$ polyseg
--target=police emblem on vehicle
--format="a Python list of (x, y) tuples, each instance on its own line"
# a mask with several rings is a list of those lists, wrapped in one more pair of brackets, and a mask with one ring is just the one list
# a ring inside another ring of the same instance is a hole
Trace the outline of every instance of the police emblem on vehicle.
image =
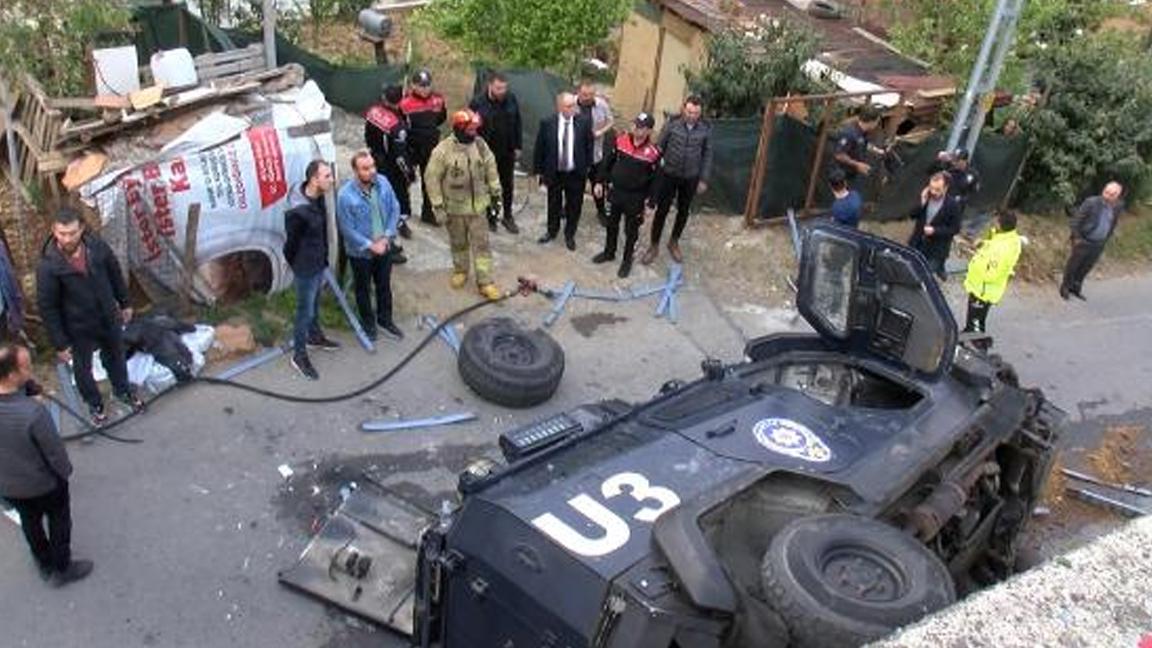
[(753, 433), (758, 443), (763, 447), (773, 452), (813, 463), (826, 463), (832, 458), (832, 453), (827, 444), (805, 425), (788, 419), (776, 418), (768, 418), (757, 422), (753, 427)]

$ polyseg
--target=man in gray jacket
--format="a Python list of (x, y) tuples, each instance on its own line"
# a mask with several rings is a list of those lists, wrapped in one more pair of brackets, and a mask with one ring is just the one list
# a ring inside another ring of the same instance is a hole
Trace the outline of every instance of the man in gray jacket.
[(44, 580), (60, 586), (85, 578), (92, 572), (93, 564), (89, 561), (72, 559), (70, 547), (71, 523), (68, 479), (72, 472), (72, 465), (47, 409), (28, 394), (38, 390), (32, 380), (31, 358), (28, 349), (20, 345), (4, 344), (0, 346), (0, 496), (9, 502), (19, 514), (23, 533)]
[(1071, 295), (1083, 300), (1087, 300), (1082, 293), (1083, 281), (1100, 258), (1108, 240), (1114, 231), (1120, 214), (1125, 207), (1121, 199), (1123, 188), (1117, 181), (1107, 183), (1100, 195), (1087, 198), (1075, 212), (1070, 215), (1070, 233), (1071, 249), (1059, 291), (1060, 296), (1066, 301)]
[(669, 119), (656, 143), (663, 155), (662, 172), (657, 181), (656, 210), (651, 227), (650, 245), (640, 262), (650, 265), (658, 255), (660, 239), (668, 212), (674, 199), (678, 209), (668, 245), (669, 252), (675, 262), (683, 262), (679, 241), (686, 225), (692, 202), (696, 194), (706, 191), (712, 165), (711, 125), (701, 119), (702, 101), (697, 95), (691, 95), (684, 101), (680, 115)]

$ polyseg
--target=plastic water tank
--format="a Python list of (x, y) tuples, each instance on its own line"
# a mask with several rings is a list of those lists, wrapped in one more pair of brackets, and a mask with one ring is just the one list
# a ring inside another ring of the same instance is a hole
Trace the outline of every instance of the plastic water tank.
[(150, 66), (155, 83), (163, 85), (167, 88), (174, 88), (189, 87), (198, 85), (198, 78), (193, 58), (188, 50), (184, 48), (161, 51), (154, 54), (151, 59)]

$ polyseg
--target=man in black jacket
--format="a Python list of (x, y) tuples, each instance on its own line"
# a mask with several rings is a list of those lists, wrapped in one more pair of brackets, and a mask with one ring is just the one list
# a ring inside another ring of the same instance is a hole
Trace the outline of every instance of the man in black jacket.
[(312, 160), (305, 169), (305, 182), (289, 195), (291, 207), (285, 214), (286, 241), (283, 248), (284, 257), (293, 270), (296, 299), (293, 342), (294, 346), (292, 365), (305, 377), (316, 381), (319, 377), (307, 354), (308, 346), (330, 351), (339, 348), (339, 344), (327, 338), (319, 327), (317, 313), (319, 295), (323, 286), (323, 273), (328, 264), (327, 213), (324, 196), (333, 186), (332, 166), (321, 160)]
[[(660, 150), (651, 140), (651, 131), (654, 126), (654, 118), (646, 113), (641, 113), (635, 118), (632, 132), (619, 135), (612, 146), (607, 147), (601, 167), (601, 175), (593, 192), (598, 198), (609, 194), (611, 209), (607, 217), (605, 249), (593, 258), (593, 263), (602, 264), (615, 259), (621, 216), (625, 218), (625, 240), (622, 261), (618, 271), (618, 277), (627, 278), (631, 271), (635, 246), (646, 210), (653, 208), (653, 189), (661, 154)], [(609, 189), (605, 190), (605, 182)]]
[[(478, 132), (495, 156), (502, 192), (502, 222), (509, 233), (518, 234), (519, 228), (514, 219), (513, 207), (514, 189), (514, 169), (522, 149), (522, 122), (517, 97), (510, 91), (507, 77), (494, 71), (489, 74), (485, 91), (470, 102), (469, 108), (481, 116), (481, 125)], [(489, 229), (494, 233), (497, 229), (496, 213), (489, 212)]]
[(100, 350), (102, 364), (108, 374), (115, 396), (134, 410), (144, 407), (129, 384), (121, 328), (133, 316), (128, 301), (128, 292), (120, 266), (111, 248), (96, 236), (86, 233), (78, 211), (65, 208), (58, 211), (52, 227), (52, 238), (44, 245), (37, 273), (38, 305), (45, 328), (61, 362), (71, 362), (78, 390), (86, 402), (94, 424), (101, 425), (108, 420), (101, 394), (91, 373), (93, 351)]
[(1065, 300), (1071, 295), (1083, 300), (1087, 300), (1082, 293), (1082, 283), (1097, 262), (1116, 227), (1119, 216), (1124, 211), (1124, 204), (1121, 200), (1124, 187), (1115, 181), (1107, 183), (1100, 195), (1090, 197), (1084, 201), (1076, 211), (1069, 216), (1071, 248), (1059, 291), (1060, 296)]
[(408, 185), (414, 180), (414, 172), (409, 161), (409, 122), (399, 105), (404, 96), (400, 85), (390, 84), (384, 87), (380, 101), (365, 112), (365, 144), (371, 152), (379, 172), (387, 178), (399, 202), (401, 211), (398, 232), (401, 237), (410, 239), (412, 234), (407, 222), (412, 210)]
[(656, 198), (657, 207), (652, 224), (650, 246), (641, 260), (645, 265), (652, 263), (658, 255), (660, 240), (665, 222), (674, 199), (676, 203), (676, 217), (668, 244), (669, 252), (675, 262), (679, 263), (683, 260), (679, 242), (687, 223), (690, 208), (696, 194), (706, 191), (713, 162), (713, 148), (711, 142), (711, 125), (702, 119), (702, 101), (699, 96), (691, 95), (684, 101), (680, 115), (673, 117), (664, 127), (656, 143), (663, 155), (663, 165)]
[(423, 174), (426, 169), (432, 151), (440, 142), (440, 128), (447, 119), (446, 105), (443, 96), (432, 89), (432, 77), (429, 71), (422, 69), (412, 76), (410, 90), (402, 99), (399, 107), (407, 118), (410, 126), (409, 139), (409, 163), (414, 173), (420, 178), (422, 191), (422, 201), (421, 222), (434, 226), (438, 226), (423, 180)]
[(908, 217), (916, 221), (908, 246), (921, 252), (927, 261), (930, 269), (942, 280), (946, 280), (945, 263), (949, 256), (954, 236), (959, 232), (961, 221), (962, 205), (956, 197), (949, 193), (950, 176), (944, 172), (937, 172), (931, 176), (928, 184), (921, 192), (919, 204)]
[(31, 358), (28, 349), (20, 345), (4, 344), (0, 346), (0, 496), (12, 504), (19, 514), (23, 533), (44, 580), (58, 586), (86, 578), (94, 567), (90, 561), (72, 559), (70, 544), (71, 524), (69, 487), (68, 480), (72, 472), (72, 465), (47, 409), (31, 396), (41, 390), (32, 380)]
[(575, 94), (563, 92), (556, 99), (557, 112), (541, 120), (535, 144), (533, 169), (541, 184), (547, 188), (548, 201), (547, 218), (547, 232), (537, 241), (542, 244), (552, 241), (559, 234), (561, 217), (565, 219), (564, 235), (567, 248), (573, 252), (576, 248), (575, 237), (578, 227), (584, 192), (584, 184), (593, 160), (593, 132), (591, 123), (578, 113)]

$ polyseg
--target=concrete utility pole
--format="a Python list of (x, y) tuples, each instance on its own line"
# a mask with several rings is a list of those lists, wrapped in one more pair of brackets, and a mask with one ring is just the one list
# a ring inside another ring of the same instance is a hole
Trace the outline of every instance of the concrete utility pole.
[(1018, 20), (1026, 0), (998, 0), (983, 42), (948, 138), (947, 150), (953, 150), (958, 147), (963, 139), (965, 148), (974, 153), (984, 120), (993, 100), (995, 90), (1004, 61), (1013, 47)]
[(263, 18), (263, 39), (266, 61), (268, 69), (273, 69), (277, 67), (277, 57), (275, 35), (275, 30), (277, 14), (276, 0), (263, 0), (262, 8)]

